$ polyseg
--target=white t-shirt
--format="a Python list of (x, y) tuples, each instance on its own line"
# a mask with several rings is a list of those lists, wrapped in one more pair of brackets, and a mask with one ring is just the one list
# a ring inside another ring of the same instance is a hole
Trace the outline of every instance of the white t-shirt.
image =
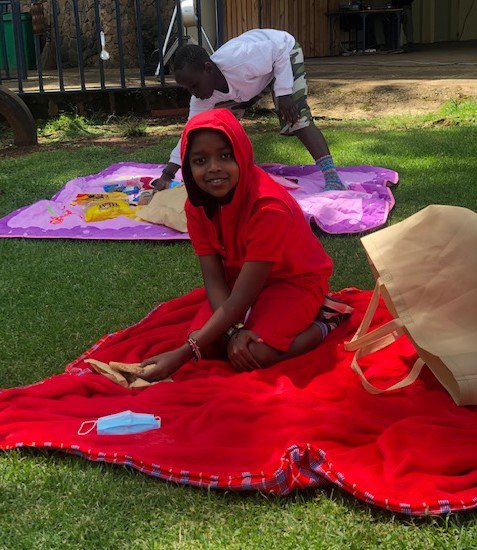
[[(226, 101), (245, 102), (251, 99), (263, 91), (270, 82), (275, 78), (273, 87), (276, 97), (292, 94), (293, 82), (293, 74), (289, 55), (295, 44), (295, 38), (287, 32), (269, 29), (256, 29), (247, 32), (227, 42), (211, 55), (211, 60), (216, 64), (227, 80), (229, 90), (227, 94), (216, 90), (209, 99), (201, 100), (192, 95), (190, 103), (189, 119), (201, 112), (213, 109), (216, 104)], [(170, 155), (170, 161), (180, 166), (180, 140)]]

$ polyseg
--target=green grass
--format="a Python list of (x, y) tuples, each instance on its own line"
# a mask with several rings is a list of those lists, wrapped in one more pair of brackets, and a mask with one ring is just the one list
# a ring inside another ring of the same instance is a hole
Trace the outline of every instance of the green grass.
[(477, 103), (470, 100), (450, 100), (443, 105), (438, 111), (415, 116), (401, 116), (386, 117), (375, 122), (379, 127), (385, 129), (412, 129), (416, 127), (426, 128), (432, 126), (461, 126), (474, 127), (477, 123)]
[(144, 123), (142, 119), (134, 117), (130, 117), (124, 125), (124, 130), (121, 134), (125, 137), (136, 137), (145, 136), (147, 133), (147, 127)]
[[(0, 454), (0, 548), (340, 548), (475, 548), (477, 538), (476, 513), (468, 513), (445, 518), (407, 519), (364, 505), (338, 490), (329, 488), (278, 498), (258, 494), (244, 495), (203, 491), (160, 482), (128, 469), (91, 463), (56, 453), (25, 451)], [(14, 239), (0, 241), (0, 299), (3, 320), (0, 335), (0, 387), (23, 385), (62, 371), (65, 364), (90, 346), (99, 336), (136, 322), (157, 303), (187, 292), (201, 283), (198, 265), (188, 243), (172, 244), (141, 242), (42, 241)], [(371, 164), (397, 169), (402, 181), (395, 191), (396, 205), (390, 217), (390, 224), (398, 222), (432, 202), (477, 208), (477, 140), (476, 105), (447, 107), (426, 119), (408, 117), (327, 125), (324, 130), (338, 165)], [(0, 216), (33, 201), (49, 197), (71, 178), (96, 172), (117, 161), (162, 162), (176, 139), (169, 136), (150, 146), (126, 154), (120, 147), (89, 147), (49, 150), (21, 157), (0, 159)], [(335, 263), (332, 288), (351, 286), (369, 288), (374, 284), (358, 236), (319, 236)], [(251, 125), (257, 162), (310, 163), (310, 158), (295, 139), (280, 138), (272, 130), (274, 123), (262, 118)], [(447, 117), (448, 123), (428, 123)]]
[(76, 115), (71, 116), (62, 113), (58, 118), (52, 119), (48, 121), (39, 128), (39, 136), (50, 138), (51, 140), (76, 139), (96, 134), (95, 133), (93, 126), (89, 120), (82, 116)]

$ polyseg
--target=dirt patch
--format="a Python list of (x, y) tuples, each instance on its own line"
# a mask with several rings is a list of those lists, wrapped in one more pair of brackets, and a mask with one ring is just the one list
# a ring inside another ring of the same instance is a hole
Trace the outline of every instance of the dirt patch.
[(307, 65), (310, 106), (315, 114), (321, 114), (341, 118), (368, 118), (374, 116), (402, 114), (421, 114), (436, 111), (445, 101), (468, 99), (477, 100), (477, 43), (473, 41), (464, 43), (451, 43), (422, 46), (412, 53), (392, 54), (376, 54), (308, 60)]
[[(148, 125), (150, 131), (146, 134), (132, 137), (124, 135), (107, 135), (95, 137), (87, 136), (71, 139), (62, 139), (58, 141), (50, 141), (46, 138), (40, 137), (38, 145), (26, 146), (13, 146), (13, 133), (9, 144), (7, 135), (4, 140), (2, 134), (2, 142), (8, 145), (0, 146), (0, 158), (14, 158), (33, 153), (57, 150), (73, 150), (89, 146), (105, 147), (104, 146), (118, 148), (126, 153), (142, 148), (156, 146), (164, 137), (174, 137), (179, 138), (183, 126), (187, 120), (187, 116), (181, 117), (175, 116), (171, 117), (162, 117), (160, 123), (156, 120), (150, 121)], [(265, 108), (256, 111), (255, 118), (247, 118), (243, 120), (244, 127), (249, 131), (257, 133), (269, 131), (270, 119), (275, 120), (273, 111)], [(107, 130), (107, 125), (102, 128)]]
[[(456, 82), (445, 80), (438, 81), (388, 80), (334, 80), (326, 79), (314, 80), (310, 79), (308, 100), (313, 116), (337, 119), (341, 120), (370, 118), (381, 116), (405, 114), (410, 115), (423, 114), (437, 111), (446, 102), (452, 100), (458, 101), (471, 99), (477, 102), (477, 80), (460, 80)], [(259, 106), (268, 109), (273, 109), (273, 103), (271, 99), (264, 99)]]
[[(477, 102), (477, 42), (424, 46), (415, 52), (403, 54), (371, 55), (314, 59), (306, 60), (309, 88), (309, 103), (314, 116), (334, 121), (402, 114), (421, 114), (435, 112), (447, 101), (471, 99)], [(135, 138), (116, 136), (101, 137), (59, 142), (40, 142), (39, 146), (23, 147), (5, 147), (0, 149), (0, 156), (19, 156), (33, 152), (55, 149), (73, 149), (90, 145), (119, 147), (126, 152), (142, 147), (152, 146), (165, 136), (178, 135), (186, 117), (168, 117), (162, 120), (150, 121), (151, 125), (162, 126), (158, 132)], [(244, 122), (246, 127), (254, 132), (269, 131), (271, 125), (253, 120)], [(258, 112), (270, 113), (274, 108), (270, 97), (260, 103)], [(433, 125), (440, 124), (434, 120)]]
[(460, 80), (456, 83), (445, 80), (436, 81), (386, 80), (365, 81), (356, 79), (355, 81), (328, 82), (322, 80), (318, 82), (310, 82), (310, 106), (313, 113), (340, 118), (367, 118), (377, 116), (404, 114), (422, 114), (436, 111), (447, 101), (452, 100), (477, 99), (477, 80)]
[(121, 136), (119, 137), (111, 137), (89, 138), (78, 140), (65, 141), (49, 143), (40, 143), (37, 145), (19, 147), (12, 145), (0, 148), (0, 158), (15, 158), (38, 152), (43, 152), (57, 150), (73, 150), (91, 146), (101, 146), (116, 147), (127, 153), (127, 152), (150, 146), (157, 145), (159, 137), (149, 136), (136, 137), (132, 139), (129, 137)]
[[(307, 59), (306, 65), (309, 88), (309, 103), (314, 115), (342, 119), (370, 118), (376, 116), (403, 114), (422, 114), (437, 111), (447, 100), (477, 99), (477, 41), (462, 43), (451, 43), (422, 46), (412, 53), (355, 55), (347, 57), (338, 57), (315, 59)], [(272, 108), (272, 101), (266, 100), (262, 103), (263, 107)]]

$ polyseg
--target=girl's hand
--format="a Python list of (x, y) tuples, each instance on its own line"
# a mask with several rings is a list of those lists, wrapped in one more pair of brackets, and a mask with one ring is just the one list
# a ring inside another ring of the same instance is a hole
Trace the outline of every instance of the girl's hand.
[(227, 355), (234, 369), (239, 372), (250, 371), (261, 368), (261, 366), (255, 359), (250, 351), (249, 346), (252, 342), (259, 343), (263, 343), (263, 341), (257, 334), (252, 331), (244, 329), (240, 329), (231, 338), (227, 346)]
[(163, 353), (145, 360), (140, 365), (143, 369), (143, 373), (140, 377), (150, 382), (166, 379), (183, 365), (187, 359), (180, 347), (179, 349)]

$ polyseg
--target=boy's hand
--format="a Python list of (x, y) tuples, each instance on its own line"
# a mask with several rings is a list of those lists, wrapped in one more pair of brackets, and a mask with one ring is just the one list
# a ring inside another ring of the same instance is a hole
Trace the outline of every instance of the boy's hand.
[(170, 161), (163, 170), (162, 175), (158, 178), (153, 180), (150, 185), (157, 191), (161, 191), (169, 187), (169, 185), (174, 178), (176, 174), (180, 167), (180, 166)]
[(159, 191), (161, 191), (168, 188), (172, 178), (165, 174), (162, 174), (160, 178), (152, 180), (150, 184), (153, 188), (153, 189), (142, 191), (139, 197), (138, 204), (140, 206), (144, 206), (150, 203), (154, 194)]
[(283, 120), (291, 125), (295, 124), (299, 119), (299, 112), (297, 107), (295, 103), (293, 102), (292, 95), (287, 95), (283, 96), (279, 96), (277, 99), (278, 109), (279, 113)]
[(156, 191), (161, 191), (167, 188), (172, 180), (173, 179), (168, 176), (163, 174), (160, 178), (154, 179), (150, 184), (154, 189)]
[(262, 343), (263, 341), (257, 334), (252, 331), (244, 329), (240, 329), (234, 334), (228, 343), (227, 348), (227, 355), (234, 369), (239, 372), (250, 371), (261, 368), (261, 366), (255, 359), (250, 351), (249, 346), (252, 342), (258, 343)]

